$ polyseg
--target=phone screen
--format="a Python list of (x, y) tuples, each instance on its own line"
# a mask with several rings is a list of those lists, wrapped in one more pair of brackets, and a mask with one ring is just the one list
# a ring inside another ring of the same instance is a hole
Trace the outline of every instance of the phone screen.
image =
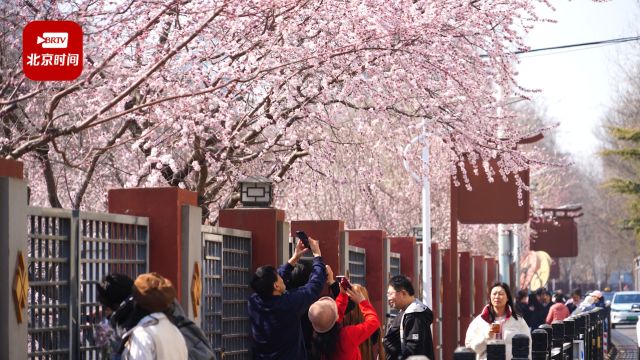
[(301, 240), (303, 244), (306, 248), (310, 248), (310, 246), (307, 234), (303, 231), (296, 231), (296, 236)]
[(342, 276), (340, 276), (340, 286), (344, 288), (345, 289), (351, 289), (352, 287), (350, 283), (346, 277)]

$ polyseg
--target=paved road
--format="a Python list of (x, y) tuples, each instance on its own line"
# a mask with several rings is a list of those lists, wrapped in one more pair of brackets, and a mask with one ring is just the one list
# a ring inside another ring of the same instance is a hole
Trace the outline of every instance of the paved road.
[(617, 352), (615, 358), (616, 360), (629, 359), (638, 360), (638, 348), (635, 325), (620, 325), (611, 331), (612, 342), (616, 346)]

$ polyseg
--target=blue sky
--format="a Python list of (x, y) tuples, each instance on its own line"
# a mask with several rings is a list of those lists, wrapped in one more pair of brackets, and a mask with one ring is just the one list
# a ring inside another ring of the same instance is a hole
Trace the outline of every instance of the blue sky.
[[(521, 84), (528, 88), (539, 89), (543, 92), (533, 97), (536, 106), (547, 111), (548, 118), (562, 124), (556, 131), (563, 148), (573, 154), (579, 163), (592, 163), (593, 155), (598, 149), (598, 141), (594, 134), (594, 129), (600, 126), (600, 122), (613, 101), (623, 79), (623, 68), (636, 54), (640, 59), (640, 42), (630, 42), (624, 44), (551, 51), (522, 55), (518, 78)], [(640, 3), (636, 0), (613, 0), (607, 3), (596, 3), (589, 0), (557, 0), (552, 3), (557, 8), (555, 12), (544, 10), (544, 14), (557, 20), (556, 24), (548, 23), (540, 24), (527, 37), (527, 42), (533, 49), (640, 35)]]

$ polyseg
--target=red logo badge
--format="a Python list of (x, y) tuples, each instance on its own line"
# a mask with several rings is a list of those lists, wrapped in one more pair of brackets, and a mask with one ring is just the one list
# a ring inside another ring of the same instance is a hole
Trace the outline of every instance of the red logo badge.
[(81, 27), (77, 23), (70, 21), (32, 21), (23, 29), (23, 52), (22, 57), (23, 71), (27, 78), (36, 81), (54, 81), (73, 80), (79, 77), (82, 71), (83, 63), (83, 35)]

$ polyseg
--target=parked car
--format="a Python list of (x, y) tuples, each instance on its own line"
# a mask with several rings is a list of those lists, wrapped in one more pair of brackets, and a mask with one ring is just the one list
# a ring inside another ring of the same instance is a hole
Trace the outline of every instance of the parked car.
[(612, 291), (608, 291), (604, 290), (606, 291), (602, 291), (603, 296), (605, 300), (605, 304), (607, 302), (611, 303), (612, 299), (616, 292)]
[(611, 303), (611, 328), (615, 328), (616, 325), (625, 324), (637, 324), (640, 313), (640, 291), (619, 291), (614, 294)]

